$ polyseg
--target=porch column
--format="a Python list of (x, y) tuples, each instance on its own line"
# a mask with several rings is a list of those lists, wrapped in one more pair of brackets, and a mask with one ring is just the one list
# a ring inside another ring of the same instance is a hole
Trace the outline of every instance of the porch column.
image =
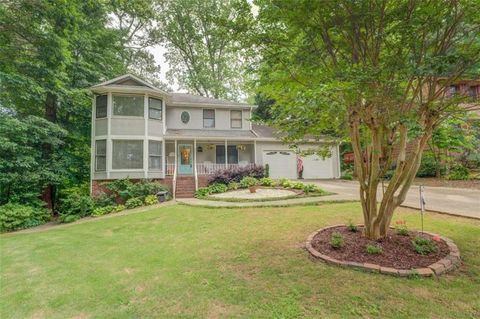
[(111, 120), (113, 112), (112, 108), (113, 104), (112, 93), (108, 91), (107, 98), (107, 129), (106, 150), (106, 164), (107, 179), (111, 178), (110, 177), (110, 173), (112, 169), (112, 163), (113, 159), (112, 154), (113, 149), (111, 135)]
[(256, 166), (257, 161), (256, 154), (256, 140), (254, 140), (253, 149), (254, 149), (253, 151), (254, 159), (253, 157), (253, 162)]
[(194, 150), (193, 154), (193, 158), (194, 172), (196, 176), (197, 174), (196, 157), (197, 149), (196, 143), (196, 139), (194, 139), (194, 147), (193, 145)]
[(225, 142), (225, 168), (228, 169), (228, 144), (226, 139)]
[[(174, 164), (174, 173), (177, 169), (177, 141), (176, 139), (174, 145), (175, 149)], [(175, 173), (174, 174), (175, 176)]]
[(167, 158), (166, 153), (166, 142), (164, 138), (162, 140), (162, 175), (164, 179), (166, 175), (166, 162)]
[(149, 101), (148, 94), (145, 94), (144, 99), (144, 126), (143, 157), (143, 162), (144, 178), (148, 178), (149, 162), (149, 147), (148, 132), (149, 116), (148, 111), (149, 113)]

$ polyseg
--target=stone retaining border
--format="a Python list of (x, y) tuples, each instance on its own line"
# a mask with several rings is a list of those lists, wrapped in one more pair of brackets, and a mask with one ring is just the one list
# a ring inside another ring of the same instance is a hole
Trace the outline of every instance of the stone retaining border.
[(459, 249), (451, 239), (440, 235), (424, 231), (424, 233), (432, 236), (439, 236), (447, 245), (450, 251), (447, 256), (432, 264), (427, 267), (419, 268), (413, 268), (408, 270), (389, 267), (384, 267), (379, 265), (368, 263), (362, 263), (337, 260), (327, 255), (321, 253), (314, 249), (311, 243), (317, 234), (325, 230), (347, 225), (339, 224), (320, 229), (310, 234), (307, 239), (306, 246), (307, 251), (314, 257), (322, 260), (329, 264), (345, 267), (350, 267), (360, 269), (366, 271), (402, 277), (406, 277), (414, 275), (423, 276), (421, 277), (439, 276), (445, 273), (453, 270), (460, 265), (461, 261)]

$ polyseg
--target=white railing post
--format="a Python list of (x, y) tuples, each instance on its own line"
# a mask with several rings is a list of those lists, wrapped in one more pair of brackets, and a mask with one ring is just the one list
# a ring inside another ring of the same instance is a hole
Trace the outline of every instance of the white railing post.
[(196, 154), (197, 150), (196, 143), (196, 139), (194, 139), (194, 150), (193, 154), (194, 164), (194, 173), (195, 187), (195, 191), (199, 190), (198, 189), (198, 178), (197, 169)]

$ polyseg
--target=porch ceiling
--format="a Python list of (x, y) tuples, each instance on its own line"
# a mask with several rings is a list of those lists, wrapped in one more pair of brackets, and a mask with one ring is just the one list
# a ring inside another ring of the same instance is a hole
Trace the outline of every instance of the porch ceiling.
[(199, 138), (212, 138), (223, 139), (233, 138), (237, 139), (246, 138), (252, 138), (252, 139), (256, 137), (254, 133), (248, 130), (203, 130), (181, 129), (167, 129), (165, 136), (167, 138), (192, 138), (190, 139)]

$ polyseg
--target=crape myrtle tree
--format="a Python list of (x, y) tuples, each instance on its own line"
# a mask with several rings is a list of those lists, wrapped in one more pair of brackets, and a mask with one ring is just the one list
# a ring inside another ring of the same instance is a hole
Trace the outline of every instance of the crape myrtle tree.
[[(424, 1), (404, 0), (380, 1), (291, 1), (259, 0), (254, 4), (258, 6), (257, 23), (252, 31), (256, 50), (262, 58), (256, 69), (258, 91), (266, 97), (275, 101), (273, 106), (275, 117), (270, 123), (287, 133), (287, 140), (296, 141), (307, 135), (319, 137), (329, 135), (339, 139), (344, 132), (352, 144), (355, 160), (355, 168), (360, 186), (360, 195), (365, 227), (365, 236), (376, 241), (386, 236), (394, 211), (404, 200), (420, 165), (422, 154), (434, 130), (446, 119), (468, 108), (461, 97), (447, 95), (450, 85), (459, 78), (477, 76), (480, 47), (480, 2), (474, 0)], [(395, 165), (395, 171), (379, 203), (377, 189), (387, 171)]]

